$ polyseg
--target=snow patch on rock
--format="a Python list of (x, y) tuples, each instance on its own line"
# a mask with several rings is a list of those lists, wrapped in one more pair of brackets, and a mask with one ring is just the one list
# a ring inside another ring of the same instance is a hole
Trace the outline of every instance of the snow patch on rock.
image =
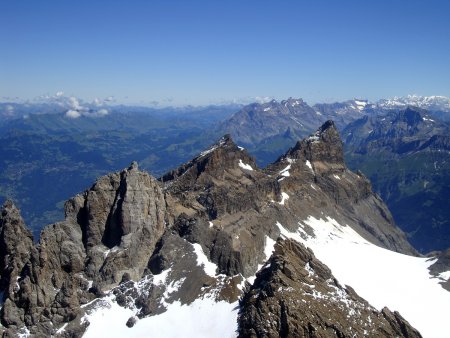
[(291, 168), (291, 164), (290, 164), (288, 165), (284, 168), (284, 169), (279, 172), (280, 174), (281, 175), (285, 177), (289, 177), (290, 176), (290, 172), (289, 171)]
[(203, 250), (200, 244), (196, 243), (193, 244), (195, 254), (197, 255), (197, 265), (199, 266), (203, 266), (203, 268), (206, 274), (212, 277), (216, 276), (217, 265), (209, 261), (209, 260), (203, 251)]
[(243, 163), (241, 159), (239, 161), (239, 167), (240, 167), (247, 170), (251, 171), (254, 169), (248, 164)]
[(282, 198), (280, 202), (279, 203), (280, 205), (284, 205), (286, 200), (290, 199), (289, 198), (289, 195), (287, 193), (283, 192), (282, 191), (281, 196)]

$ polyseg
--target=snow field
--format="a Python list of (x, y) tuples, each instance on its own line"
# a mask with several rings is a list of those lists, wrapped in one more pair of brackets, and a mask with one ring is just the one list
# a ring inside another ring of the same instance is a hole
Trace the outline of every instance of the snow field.
[(431, 276), (428, 269), (433, 260), (405, 255), (379, 247), (368, 242), (348, 226), (342, 226), (332, 218), (318, 219), (311, 216), (303, 222), (314, 230), (315, 236), (309, 236), (303, 231), (301, 222), (298, 232), (290, 233), (279, 222), (277, 225), (282, 235), (300, 242), (311, 248), (318, 259), (328, 266), (341, 284), (350, 286), (373, 306), (379, 310), (386, 306), (392, 311), (399, 311), (402, 316), (425, 337), (437, 338), (442, 337), (449, 337), (450, 331), (450, 293), (438, 285), (439, 279)]

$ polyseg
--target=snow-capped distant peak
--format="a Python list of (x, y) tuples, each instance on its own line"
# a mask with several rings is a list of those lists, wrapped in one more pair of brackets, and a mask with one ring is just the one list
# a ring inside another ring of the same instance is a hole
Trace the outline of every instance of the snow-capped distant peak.
[(355, 105), (356, 103), (357, 109), (362, 110), (367, 106), (368, 102), (367, 100), (361, 100), (355, 99), (354, 101)]
[(408, 106), (414, 106), (425, 109), (432, 109), (437, 110), (450, 111), (450, 98), (445, 96), (436, 96), (438, 95), (430, 96), (408, 95), (404, 97), (395, 97), (388, 99), (383, 99), (378, 101), (377, 105), (383, 108), (400, 108)]

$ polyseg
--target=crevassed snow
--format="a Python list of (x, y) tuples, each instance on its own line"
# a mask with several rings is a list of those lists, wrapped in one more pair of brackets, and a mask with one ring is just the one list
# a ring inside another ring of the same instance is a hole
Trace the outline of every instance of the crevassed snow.
[(106, 337), (110, 338), (121, 337), (162, 337), (166, 338), (171, 337), (236, 337), (238, 306), (237, 302), (233, 303), (229, 303), (224, 301), (217, 302), (208, 298), (199, 299), (188, 305), (183, 305), (177, 301), (168, 305), (167, 311), (161, 314), (144, 318), (137, 321), (133, 328), (128, 328), (125, 324), (128, 319), (133, 315), (133, 311), (119, 306), (116, 302), (111, 299), (108, 300), (108, 306), (101, 308), (85, 317), (90, 323), (84, 337)]
[(309, 160), (305, 160), (307, 161), (305, 163), (307, 167), (309, 167), (312, 172), (313, 170), (312, 166)]
[(291, 164), (287, 165), (284, 169), (279, 172), (282, 176), (289, 177), (290, 175), (289, 171), (291, 168)]
[(401, 315), (425, 337), (448, 337), (450, 330), (450, 322), (447, 317), (450, 312), (450, 292), (446, 291), (439, 283), (440, 279), (431, 277), (428, 268), (434, 261), (427, 258), (416, 257), (400, 254), (374, 245), (365, 240), (349, 226), (342, 226), (335, 220), (329, 217), (318, 219), (311, 216), (303, 222), (314, 230), (314, 236), (307, 236), (301, 227), (294, 233), (288, 231), (280, 223), (276, 224), (283, 236), (302, 242), (313, 250), (317, 258), (327, 265), (341, 284), (350, 285), (362, 297), (379, 310), (386, 306), (393, 311), (399, 311)]
[(254, 169), (248, 164), (243, 163), (241, 159), (239, 161), (239, 166), (244, 169), (252, 171)]
[(216, 276), (217, 265), (209, 261), (202, 248), (200, 244), (196, 243), (193, 244), (195, 254), (197, 255), (197, 265), (199, 266), (203, 266), (203, 268), (206, 274), (212, 277)]
[(288, 198), (289, 200), (289, 195), (287, 193), (283, 192), (281, 194), (282, 198), (280, 202), (279, 203), (280, 205), (284, 205), (285, 202)]

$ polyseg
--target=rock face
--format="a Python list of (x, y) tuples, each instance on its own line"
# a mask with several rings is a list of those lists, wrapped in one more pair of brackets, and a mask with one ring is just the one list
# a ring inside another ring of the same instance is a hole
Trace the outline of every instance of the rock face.
[(241, 300), (241, 307), (238, 320), (239, 324), (239, 337), (342, 337), (359, 336), (382, 337), (421, 337), (420, 333), (410, 326), (397, 312), (393, 313), (386, 308), (379, 312), (356, 294), (350, 287), (343, 287), (336, 281), (328, 267), (316, 259), (313, 253), (302, 245), (291, 240), (280, 240), (276, 243), (273, 255), (262, 270), (258, 273), (254, 284), (246, 291)]
[[(30, 250), (33, 246), (33, 238), (31, 233), (26, 227), (18, 209), (15, 206), (12, 201), (7, 200), (3, 208), (0, 220), (0, 256), (2, 259), (0, 262), (0, 288), (3, 289), (6, 287), (15, 286), (15, 283), (25, 265), (30, 257)], [(13, 290), (8, 290), (9, 294), (13, 292)], [(14, 281), (13, 285), (10, 284)]]
[(77, 196), (68, 202), (66, 206), (66, 218), (76, 222), (82, 231), (83, 243), (86, 249), (88, 263), (86, 269), (87, 277), (93, 280), (100, 271), (99, 279), (94, 281), (101, 284), (118, 283), (124, 273), (128, 273), (133, 279), (139, 278), (146, 267), (149, 258), (154, 249), (156, 243), (162, 235), (165, 229), (165, 222), (166, 210), (164, 195), (156, 180), (147, 174), (138, 170), (137, 164), (133, 163), (131, 167), (127, 170), (100, 178), (92, 188), (81, 196)]
[[(15, 207), (9, 201), (4, 207), (0, 221), (1, 284), (5, 300), (1, 312), (1, 321), (5, 335), (16, 335), (27, 331), (36, 336), (60, 335), (74, 337), (80, 336), (89, 324), (85, 316), (93, 308), (101, 305), (105, 289), (118, 304), (134, 312), (125, 325), (132, 328), (139, 318), (164, 312), (166, 304), (176, 301), (186, 305), (206, 295), (217, 300), (236, 301), (241, 293), (239, 286), (245, 278), (253, 276), (267, 258), (268, 246), (280, 236), (280, 224), (290, 231), (309, 231), (303, 221), (310, 217), (320, 218), (329, 217), (352, 228), (372, 243), (407, 254), (416, 254), (400, 230), (396, 228), (387, 209), (379, 198), (372, 193), (369, 181), (363, 175), (350, 172), (343, 162), (342, 143), (334, 123), (329, 121), (308, 138), (302, 141), (266, 169), (261, 170), (245, 149), (238, 147), (228, 135), (192, 160), (157, 180), (138, 169), (136, 162), (125, 170), (102, 177), (88, 190), (65, 203), (65, 221), (45, 227), (38, 244), (34, 245)], [(333, 285), (323, 292), (331, 292), (340, 287)], [(397, 322), (397, 314), (388, 315)], [(12, 234), (20, 234), (20, 240)]]
[(139, 171), (135, 164), (124, 171), (101, 177), (90, 190), (69, 200), (65, 205), (66, 213), (65, 221), (48, 226), (44, 229), (38, 246), (34, 247), (28, 230), (26, 230), (16, 208), (10, 202), (5, 205), (1, 219), (4, 250), (1, 256), (13, 263), (5, 266), (14, 267), (12, 271), (3, 268), (2, 284), (8, 287), (2, 312), (2, 324), (12, 332), (16, 332), (25, 325), (34, 334), (52, 334), (54, 325), (74, 320), (81, 314), (80, 306), (92, 300), (106, 287), (119, 284), (124, 274), (135, 279), (139, 279), (147, 267), (148, 261), (165, 229), (165, 202), (164, 195), (157, 181), (146, 173)]
[(1, 233), (0, 238), (0, 287), (3, 292), (2, 297), (3, 306), (2, 311), (6, 315), (2, 325), (14, 326), (24, 322), (24, 311), (16, 306), (16, 302), (22, 303), (20, 295), (23, 291), (20, 286), (24, 283), (25, 277), (22, 272), (29, 268), (29, 263), (31, 256), (36, 254), (31, 233), (26, 227), (20, 215), (19, 211), (11, 201), (6, 201), (1, 214), (0, 223), (0, 229)]

